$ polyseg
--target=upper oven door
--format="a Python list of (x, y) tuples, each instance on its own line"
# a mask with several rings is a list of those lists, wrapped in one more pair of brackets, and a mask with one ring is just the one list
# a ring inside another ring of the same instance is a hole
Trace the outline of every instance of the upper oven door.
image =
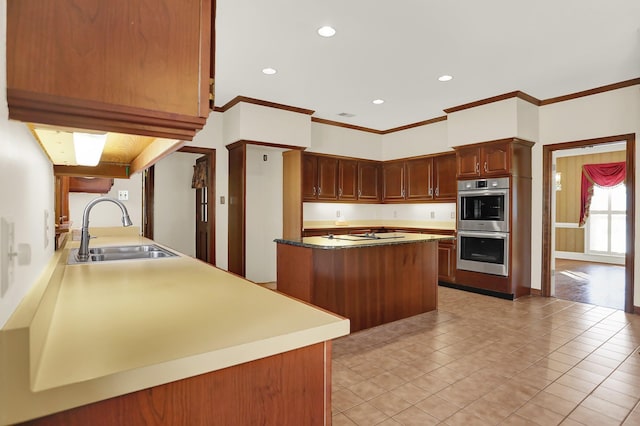
[(509, 232), (509, 188), (501, 188), (503, 189), (467, 190), (458, 192), (458, 214), (457, 229), (462, 230), (489, 231), (496, 232)]

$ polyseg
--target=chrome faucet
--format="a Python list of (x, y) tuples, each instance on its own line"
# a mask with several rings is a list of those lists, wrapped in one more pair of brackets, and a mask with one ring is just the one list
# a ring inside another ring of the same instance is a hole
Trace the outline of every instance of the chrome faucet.
[(118, 205), (122, 212), (122, 221), (124, 228), (133, 225), (128, 213), (126, 206), (121, 202), (115, 199), (108, 197), (98, 197), (87, 204), (84, 210), (83, 217), (80, 246), (76, 257), (78, 261), (84, 262), (88, 260), (89, 256), (89, 241), (90, 237), (88, 227), (89, 229), (89, 214), (92, 207), (98, 203), (104, 201), (109, 201)]

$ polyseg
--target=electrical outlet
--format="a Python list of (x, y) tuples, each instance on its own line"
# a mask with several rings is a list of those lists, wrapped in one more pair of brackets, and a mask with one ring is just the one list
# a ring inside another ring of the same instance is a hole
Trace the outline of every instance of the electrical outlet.
[(430, 218), (433, 219), (435, 218), (435, 213), (436, 212), (432, 211), (430, 213)]
[(453, 219), (455, 219), (455, 212), (451, 212), (450, 214), (450, 218)]
[(395, 209), (393, 212), (393, 218), (397, 218), (397, 212)]
[(128, 190), (119, 190), (118, 193), (118, 200), (123, 201), (127, 201), (128, 199)]
[(336, 212), (336, 217), (339, 218), (340, 218), (341, 214), (341, 212), (342, 211), (338, 210)]

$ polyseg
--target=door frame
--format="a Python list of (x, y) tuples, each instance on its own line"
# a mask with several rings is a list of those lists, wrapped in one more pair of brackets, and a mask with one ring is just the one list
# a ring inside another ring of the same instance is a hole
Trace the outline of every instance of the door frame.
[(625, 312), (632, 313), (640, 313), (639, 309), (634, 307), (634, 266), (635, 244), (635, 133), (622, 135), (576, 141), (553, 144), (543, 145), (543, 188), (542, 211), (542, 247), (541, 296), (551, 296), (551, 261), (553, 249), (551, 245), (551, 236), (553, 221), (552, 202), (552, 192), (554, 183), (553, 164), (553, 151), (590, 146), (615, 142), (626, 142), (626, 160), (627, 172), (625, 177), (627, 210), (626, 221), (626, 231), (625, 278)]
[[(216, 149), (193, 147), (183, 147), (176, 151), (181, 152), (197, 154), (201, 154), (209, 157), (208, 162), (209, 166), (207, 172), (208, 177), (207, 190), (207, 196), (209, 203), (208, 219), (210, 226), (208, 235), (209, 255), (208, 264), (216, 265), (216, 230), (215, 221), (216, 217), (215, 204), (215, 185), (216, 181), (215, 177)], [(148, 238), (153, 239), (154, 215), (154, 207), (153, 203), (155, 191), (154, 172), (153, 165), (147, 170), (145, 170), (145, 178), (143, 181), (143, 191), (144, 195), (143, 200), (143, 216), (144, 226), (143, 235)], [(196, 236), (194, 235), (194, 242)]]

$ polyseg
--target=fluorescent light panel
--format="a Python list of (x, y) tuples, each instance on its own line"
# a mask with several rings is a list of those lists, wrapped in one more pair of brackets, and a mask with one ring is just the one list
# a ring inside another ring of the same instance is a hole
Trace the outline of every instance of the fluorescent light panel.
[(107, 134), (99, 134), (89, 133), (73, 132), (73, 138), (76, 161), (77, 165), (91, 166), (95, 166), (99, 163), (104, 147), (107, 138)]

